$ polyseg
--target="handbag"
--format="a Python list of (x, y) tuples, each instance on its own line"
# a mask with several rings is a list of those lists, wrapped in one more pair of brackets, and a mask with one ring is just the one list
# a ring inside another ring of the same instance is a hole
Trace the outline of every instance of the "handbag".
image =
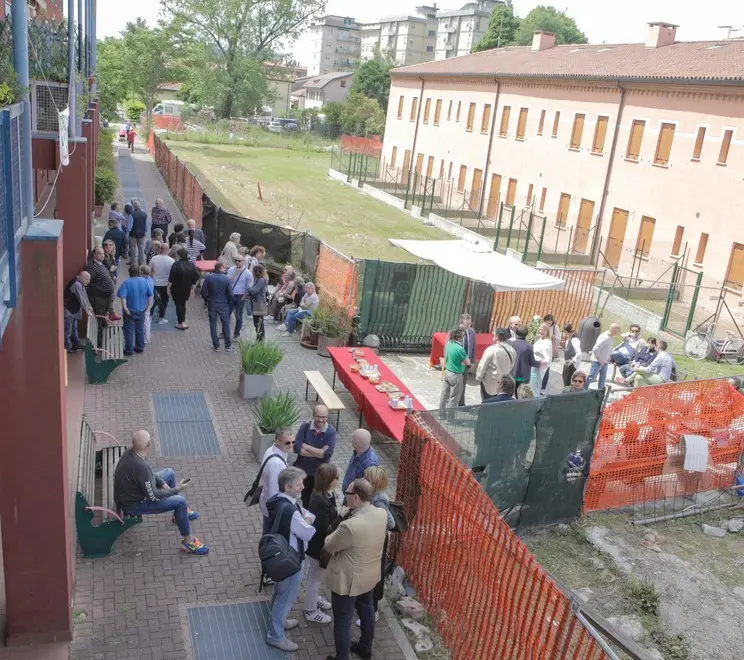
[[(326, 569), (333, 554), (322, 548), (319, 555), (319, 564), (320, 568)], [(340, 524), (345, 518), (338, 513), (335, 518), (330, 521), (327, 532), (328, 536), (337, 529)], [(350, 514), (347, 514), (347, 519)]]
[(404, 508), (404, 504), (399, 501), (390, 501), (388, 504), (388, 508), (395, 522), (395, 527), (390, 531), (401, 533), (405, 533), (409, 527), (409, 523)]
[(286, 466), (286, 462), (282, 457), (277, 454), (272, 454), (264, 460), (256, 477), (252, 485), (244, 497), (244, 504), (246, 501), (249, 508), (259, 503), (260, 497), (263, 490), (263, 485), (260, 483), (263, 471), (268, 461), (275, 457), (280, 459)]

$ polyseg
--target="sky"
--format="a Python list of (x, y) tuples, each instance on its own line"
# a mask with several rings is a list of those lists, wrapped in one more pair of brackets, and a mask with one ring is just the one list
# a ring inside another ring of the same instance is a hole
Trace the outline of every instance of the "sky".
[[(551, 4), (572, 16), (591, 43), (628, 43), (645, 41), (647, 22), (662, 21), (678, 24), (677, 39), (687, 41), (725, 38), (727, 31), (717, 26), (729, 25), (742, 30), (731, 35), (744, 37), (744, 2), (737, 0), (625, 0), (611, 3), (606, 0), (512, 0), (517, 15), (523, 15), (539, 4)], [(414, 13), (416, 5), (435, 4), (432, 0), (377, 0), (373, 2), (358, 0), (328, 0), (326, 13), (350, 16), (361, 22), (370, 22), (386, 16)], [(142, 17), (152, 26), (157, 20), (159, 4), (156, 0), (126, 0), (126, 18), (122, 18), (122, 4), (113, 0), (99, 0), (98, 5), (98, 37), (116, 36), (124, 26), (124, 21)], [(293, 47), (295, 58), (302, 64), (308, 63), (308, 40), (301, 37)], [(455, 9), (465, 4), (468, 0), (435, 0), (441, 9)]]

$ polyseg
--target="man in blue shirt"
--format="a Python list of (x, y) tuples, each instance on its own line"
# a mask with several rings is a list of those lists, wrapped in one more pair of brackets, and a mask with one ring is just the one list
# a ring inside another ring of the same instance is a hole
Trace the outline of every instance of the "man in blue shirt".
[(658, 340), (658, 351), (655, 358), (648, 367), (638, 367), (633, 370), (634, 374), (626, 380), (634, 386), (654, 385), (659, 384), (669, 383), (676, 365), (673, 358), (667, 351), (667, 342), (663, 340)]
[(356, 479), (363, 478), (365, 470), (369, 467), (379, 465), (379, 457), (371, 446), (371, 435), (368, 430), (360, 428), (354, 431), (351, 438), (351, 444), (354, 450), (343, 480), (342, 490), (345, 494), (350, 483)]
[(303, 422), (295, 437), (294, 450), (298, 457), (293, 465), (303, 470), (306, 474), (302, 496), (303, 507), (307, 508), (315, 485), (315, 474), (317, 469), (322, 463), (329, 463), (335, 449), (336, 439), (336, 431), (334, 427), (328, 424), (328, 409), (324, 404), (319, 404), (314, 407), (313, 422)]
[(131, 356), (134, 352), (143, 353), (145, 345), (145, 316), (153, 303), (154, 292), (151, 278), (141, 278), (139, 266), (134, 264), (129, 266), (129, 279), (122, 283), (117, 295), (121, 300), (124, 317), (123, 324), (125, 346), (124, 355)]
[(240, 254), (234, 258), (235, 265), (231, 266), (227, 272), (227, 276), (230, 282), (231, 295), (229, 301), (229, 315), (235, 313), (236, 317), (235, 329), (233, 335), (234, 339), (238, 339), (242, 328), (244, 311), (246, 300), (246, 295), (253, 284), (254, 278), (249, 268), (247, 268), (244, 255)]
[(206, 277), (200, 293), (207, 304), (212, 344), (215, 351), (219, 350), (220, 346), (217, 331), (217, 322), (218, 316), (221, 322), (226, 351), (233, 351), (229, 323), (230, 316), (231, 284), (225, 272), (225, 265), (218, 261), (213, 272)]

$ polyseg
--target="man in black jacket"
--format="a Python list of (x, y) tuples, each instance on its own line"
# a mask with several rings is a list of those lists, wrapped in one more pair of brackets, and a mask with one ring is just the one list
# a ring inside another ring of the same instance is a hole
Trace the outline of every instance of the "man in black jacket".
[(166, 469), (155, 474), (145, 459), (151, 442), (150, 434), (145, 430), (139, 430), (134, 434), (131, 447), (121, 458), (116, 466), (114, 480), (114, 497), (117, 508), (129, 515), (139, 515), (161, 513), (174, 511), (173, 521), (177, 524), (183, 538), (181, 551), (204, 556), (210, 549), (192, 534), (189, 521), (198, 518), (198, 513), (189, 508), (185, 498), (179, 493), (189, 485), (190, 479), (177, 484), (174, 470)]
[(221, 320), (222, 330), (226, 351), (233, 351), (230, 332), (230, 302), (232, 298), (231, 283), (226, 274), (224, 264), (218, 261), (213, 272), (206, 277), (202, 286), (201, 295), (207, 305), (211, 337), (214, 351), (218, 351), (220, 347), (216, 321)]
[[(109, 312), (110, 305), (114, 292), (114, 284), (113, 279), (109, 270), (104, 264), (105, 255), (104, 250), (100, 247), (96, 247), (92, 252), (91, 257), (85, 269), (90, 275), (90, 281), (87, 291), (90, 303), (94, 311), (95, 316), (100, 317), (105, 317)], [(100, 327), (106, 323), (102, 320)]]
[(512, 373), (516, 382), (517, 389), (521, 383), (530, 383), (531, 368), (539, 368), (540, 364), (535, 358), (532, 345), (527, 342), (526, 338), (529, 331), (526, 325), (520, 324), (515, 328), (516, 339), (510, 340), (511, 346), (515, 349), (516, 356)]

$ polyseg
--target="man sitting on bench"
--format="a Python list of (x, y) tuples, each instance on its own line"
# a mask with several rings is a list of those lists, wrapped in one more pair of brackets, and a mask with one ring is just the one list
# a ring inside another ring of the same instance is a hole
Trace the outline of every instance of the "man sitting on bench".
[(189, 485), (191, 479), (183, 480), (177, 485), (174, 470), (166, 469), (155, 473), (145, 460), (151, 443), (150, 434), (145, 430), (139, 430), (133, 436), (131, 448), (124, 453), (116, 467), (114, 479), (114, 499), (118, 509), (130, 516), (161, 513), (174, 511), (173, 520), (177, 525), (183, 538), (181, 550), (192, 554), (203, 555), (208, 553), (209, 548), (192, 535), (189, 521), (197, 518), (199, 514), (189, 508), (185, 498), (179, 493)]
[(668, 383), (672, 380), (673, 371), (677, 368), (672, 356), (667, 351), (667, 342), (663, 340), (658, 340), (658, 351), (653, 361), (646, 367), (638, 367), (633, 369), (634, 374), (627, 378), (626, 382), (634, 386), (644, 386)]

